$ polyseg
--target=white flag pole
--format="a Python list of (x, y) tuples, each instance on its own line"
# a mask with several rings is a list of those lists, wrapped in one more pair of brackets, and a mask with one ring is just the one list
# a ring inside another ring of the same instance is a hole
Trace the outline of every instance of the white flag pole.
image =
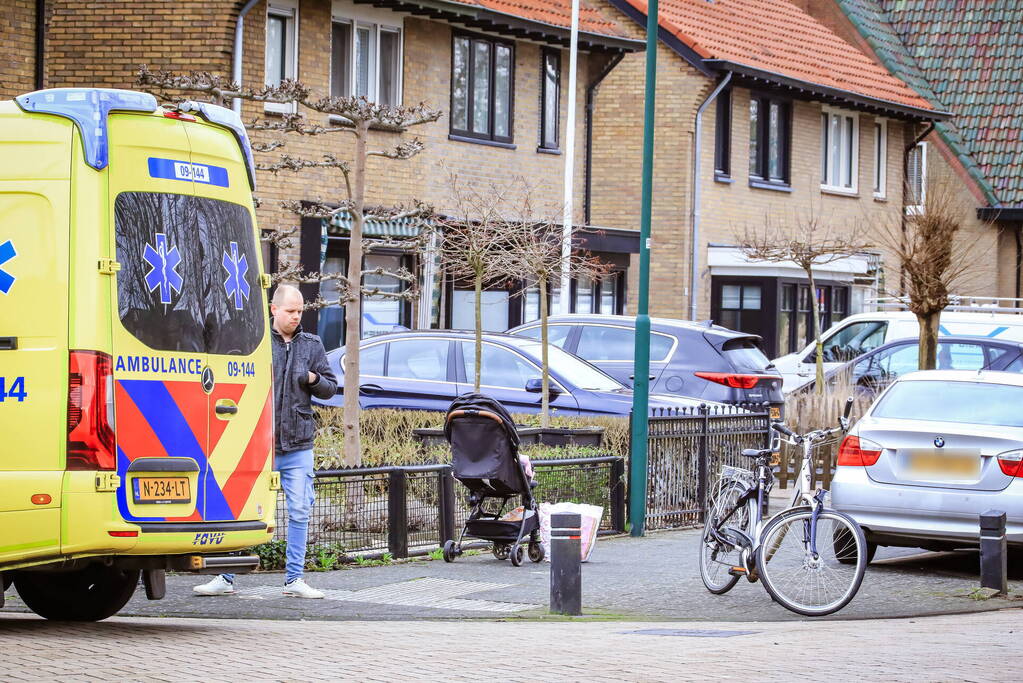
[(569, 75), (566, 134), (565, 143), (563, 222), (562, 247), (562, 264), (559, 306), (559, 313), (566, 314), (570, 312), (570, 279), (569, 264), (572, 244), (574, 195), (573, 187), (575, 159), (576, 88), (578, 40), (579, 0), (572, 0)]

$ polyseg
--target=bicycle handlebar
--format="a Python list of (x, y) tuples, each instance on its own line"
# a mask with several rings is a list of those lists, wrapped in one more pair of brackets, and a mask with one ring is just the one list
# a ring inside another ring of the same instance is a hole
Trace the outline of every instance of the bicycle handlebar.
[(839, 432), (847, 431), (849, 426), (849, 418), (854, 402), (854, 397), (849, 397), (845, 404), (843, 416), (840, 418), (838, 426), (831, 428), (814, 430), (802, 435), (797, 434), (781, 422), (774, 422), (770, 425), (772, 429), (789, 438), (793, 444), (799, 444), (805, 441), (813, 442)]

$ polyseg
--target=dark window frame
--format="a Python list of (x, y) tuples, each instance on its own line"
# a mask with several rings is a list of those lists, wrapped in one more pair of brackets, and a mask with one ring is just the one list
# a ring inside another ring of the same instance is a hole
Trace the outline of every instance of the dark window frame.
[[(456, 128), (453, 117), (449, 115), (449, 138), (469, 142), (479, 142), (503, 146), (514, 144), (515, 59), (515, 43), (490, 36), (461, 31), (453, 31), (451, 43), (451, 63), (449, 76), (450, 104), (449, 112), (454, 112), (455, 90), (453, 86), (455, 79), (455, 47), (457, 39), (469, 40), (469, 54), (467, 62), (468, 73), (466, 77), (466, 119), (467, 129)], [(471, 130), (474, 111), (473, 93), (475, 81), (475, 68), (472, 49), (475, 42), (484, 42), (491, 45), (490, 71), (488, 85), (488, 100), (489, 104), (488, 125), (489, 134), (478, 133)], [(499, 136), (494, 133), (495, 96), (496, 80), (496, 50), (498, 46), (506, 47), (510, 54), (509, 60), (508, 117), (508, 136)]]
[(726, 88), (719, 93), (716, 104), (715, 149), (714, 176), (716, 180), (723, 180), (727, 181), (731, 179), (731, 164), (732, 108), (731, 88)]
[[(538, 150), (549, 152), (560, 150), (560, 107), (561, 81), (561, 51), (553, 48), (544, 48), (541, 50), (540, 71), (540, 134)], [(548, 97), (546, 70), (548, 58), (553, 58), (556, 63), (556, 75), (553, 95), (555, 114), (553, 144), (548, 144), (548, 132), (546, 128)]]
[[(755, 152), (753, 148), (753, 139), (750, 140), (750, 154), (755, 156), (753, 167), (750, 171), (749, 180), (750, 186), (771, 189), (790, 189), (791, 185), (792, 109), (792, 100), (774, 94), (753, 92), (750, 99), (758, 102), (757, 141)], [(780, 139), (778, 147), (780, 156), (779, 164), (781, 171), (781, 177), (770, 177), (770, 109), (772, 104), (777, 105), (781, 115), (779, 130)]]

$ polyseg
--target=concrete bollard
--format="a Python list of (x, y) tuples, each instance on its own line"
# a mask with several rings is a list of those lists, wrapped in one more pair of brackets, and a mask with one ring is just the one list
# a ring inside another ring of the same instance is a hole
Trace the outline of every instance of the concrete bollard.
[(1006, 513), (998, 510), (990, 510), (980, 515), (980, 561), (981, 587), (997, 590), (1001, 594), (1007, 594), (1007, 546), (1005, 533), (1006, 523)]
[(571, 513), (556, 513), (551, 517), (551, 556), (550, 591), (550, 613), (576, 616), (581, 614), (581, 515)]

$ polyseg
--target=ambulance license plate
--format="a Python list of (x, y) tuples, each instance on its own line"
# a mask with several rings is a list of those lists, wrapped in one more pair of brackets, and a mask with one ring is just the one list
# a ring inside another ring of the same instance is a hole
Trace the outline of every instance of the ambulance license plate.
[(188, 477), (142, 477), (133, 479), (134, 501), (139, 504), (159, 504), (186, 503), (191, 501), (189, 481)]

